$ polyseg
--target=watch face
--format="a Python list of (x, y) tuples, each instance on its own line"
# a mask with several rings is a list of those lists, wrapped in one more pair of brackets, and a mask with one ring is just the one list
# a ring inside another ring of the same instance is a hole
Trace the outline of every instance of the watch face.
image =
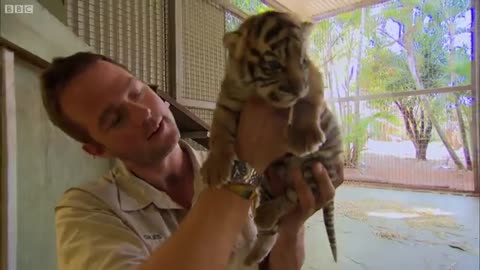
[(250, 173), (250, 168), (246, 162), (241, 161), (237, 160), (234, 160), (231, 173), (231, 181), (234, 182), (244, 182), (249, 179), (246, 179)]
[(238, 160), (234, 160), (231, 173), (231, 182), (240, 183), (245, 183), (252, 184), (256, 185), (260, 181), (262, 176), (257, 174), (253, 168), (246, 162)]

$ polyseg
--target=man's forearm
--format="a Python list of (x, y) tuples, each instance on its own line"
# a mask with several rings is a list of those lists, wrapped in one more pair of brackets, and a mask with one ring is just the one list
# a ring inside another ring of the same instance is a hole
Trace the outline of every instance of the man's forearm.
[(268, 258), (268, 270), (300, 270), (304, 262), (305, 255), (304, 248), (304, 229), (303, 225), (297, 234), (288, 232), (280, 231), (278, 236), (277, 241), (271, 251)]

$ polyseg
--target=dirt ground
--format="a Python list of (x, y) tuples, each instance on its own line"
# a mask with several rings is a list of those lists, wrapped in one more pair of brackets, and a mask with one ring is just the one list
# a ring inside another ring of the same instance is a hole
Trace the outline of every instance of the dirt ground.
[(350, 181), (355, 181), (381, 183), (420, 188), (433, 189), (441, 189), (457, 191), (474, 191), (474, 186), (473, 171), (461, 170), (457, 170), (451, 161), (447, 162), (443, 160), (434, 160), (420, 161), (413, 158), (399, 157), (377, 154), (365, 153), (359, 167), (355, 169), (347, 168), (345, 172), (345, 178)]

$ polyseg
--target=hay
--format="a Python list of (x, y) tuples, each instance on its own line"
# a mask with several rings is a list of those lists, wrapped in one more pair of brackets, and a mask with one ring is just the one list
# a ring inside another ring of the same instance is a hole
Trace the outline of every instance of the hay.
[[(378, 220), (378, 216), (383, 216), (388, 219), (395, 218), (401, 219), (410, 227), (417, 230), (427, 230), (437, 234), (438, 237), (445, 238), (445, 229), (458, 231), (464, 227), (457, 223), (451, 213), (443, 212), (437, 209), (427, 208), (414, 208), (397, 202), (366, 199), (367, 200), (351, 201), (338, 201), (336, 209), (337, 213), (346, 217), (366, 223), (368, 221), (372, 219)], [(451, 232), (446, 233), (453, 234)], [(376, 215), (376, 217), (371, 216)]]
[(419, 218), (409, 219), (405, 221), (410, 227), (421, 230), (430, 230), (430, 231), (438, 229), (444, 229), (461, 230), (463, 227), (456, 222), (452, 216), (438, 216), (426, 214), (427, 215), (420, 216)]
[[(428, 208), (418, 208), (391, 201), (386, 201), (367, 199), (366, 200), (350, 201), (337, 201), (336, 214), (367, 224), (371, 228), (374, 235), (382, 239), (390, 241), (397, 241), (405, 244), (422, 243), (420, 244), (449, 246), (462, 252), (467, 252), (478, 256), (479, 250), (472, 247), (464, 241), (458, 242), (458, 238), (463, 238), (463, 231), (464, 227), (456, 221), (455, 216), (451, 213), (443, 212), (438, 209)], [(401, 222), (414, 230), (412, 231), (397, 228), (397, 222), (394, 228), (390, 227), (393, 223), (378, 223), (385, 220)], [(427, 231), (436, 236), (436, 239), (429, 239), (418, 232), (422, 230)], [(400, 214), (397, 216), (389, 214)]]
[(375, 231), (375, 235), (383, 239), (390, 240), (407, 240), (408, 238), (407, 236), (399, 234), (398, 232), (390, 231), (385, 229), (382, 229)]

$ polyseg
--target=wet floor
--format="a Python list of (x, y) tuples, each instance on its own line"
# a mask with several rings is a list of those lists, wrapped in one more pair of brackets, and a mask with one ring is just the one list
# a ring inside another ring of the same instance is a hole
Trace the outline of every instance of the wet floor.
[(303, 270), (323, 270), (337, 269), (354, 270), (358, 269), (385, 270), (407, 269), (432, 270), (452, 269), (479, 270), (479, 214), (480, 206), (478, 197), (434, 193), (379, 189), (345, 185), (338, 189), (336, 203), (336, 222), (338, 253), (338, 263), (334, 263), (326, 236), (321, 211), (307, 221), (306, 228), (306, 259)]

